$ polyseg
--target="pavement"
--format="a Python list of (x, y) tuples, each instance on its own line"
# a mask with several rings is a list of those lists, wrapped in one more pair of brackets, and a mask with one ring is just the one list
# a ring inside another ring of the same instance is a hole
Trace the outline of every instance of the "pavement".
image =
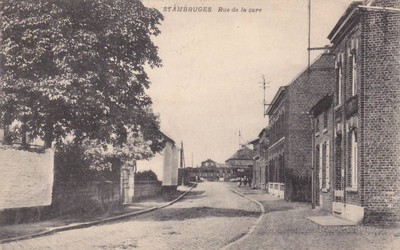
[(65, 217), (52, 220), (21, 224), (13, 225), (5, 225), (0, 228), (0, 244), (45, 236), (59, 232), (89, 227), (102, 224), (124, 219), (146, 213), (172, 205), (181, 199), (197, 185), (193, 183), (189, 186), (178, 186), (178, 192), (175, 194), (180, 194), (178, 197), (174, 198), (174, 194), (168, 197), (153, 197), (137, 201), (132, 204), (123, 207), (110, 213), (82, 218), (71, 218)]
[[(396, 228), (381, 228), (350, 223), (342, 221), (338, 221), (331, 217), (324, 211), (320, 209), (311, 209), (311, 204), (294, 202), (288, 202), (274, 196), (267, 194), (265, 190), (254, 190), (247, 187), (238, 187), (233, 183), (229, 183), (230, 188), (244, 195), (249, 198), (257, 201), (264, 206), (265, 213), (255, 230), (242, 241), (230, 246), (228, 249), (317, 249), (319, 250), (328, 249), (400, 249), (400, 229)], [(339, 225), (333, 225), (336, 221)], [(317, 220), (313, 222), (310, 218)]]

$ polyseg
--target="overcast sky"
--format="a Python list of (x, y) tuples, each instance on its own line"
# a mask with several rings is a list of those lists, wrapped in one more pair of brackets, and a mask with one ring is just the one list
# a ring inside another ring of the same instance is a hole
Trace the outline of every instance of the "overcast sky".
[[(307, 65), (308, 0), (193, 0), (144, 0), (145, 6), (158, 8), (165, 18), (161, 26), (162, 34), (152, 40), (159, 48), (159, 55), (163, 61), (163, 67), (147, 71), (152, 82), (148, 92), (153, 99), (155, 112), (160, 114), (162, 130), (179, 144), (183, 140), (187, 166), (191, 165), (193, 152), (195, 166), (204, 160), (210, 158), (218, 162), (225, 162), (239, 147), (239, 129), (242, 135), (242, 143), (255, 139), (260, 131), (267, 126), (267, 119), (263, 117), (263, 92), (260, 84), (263, 74), (270, 85), (266, 94), (267, 103), (272, 100), (279, 86), (289, 84)], [(312, 0), (312, 32), (311, 47), (317, 47), (330, 44), (326, 37), (352, 0)], [(164, 12), (162, 7), (171, 7), (175, 5), (183, 7), (212, 7), (212, 11), (205, 13)], [(239, 12), (219, 13), (218, 8), (238, 8)], [(240, 13), (242, 7), (248, 9), (262, 9), (257, 13)], [(317, 57), (320, 52), (312, 52), (312, 58)]]

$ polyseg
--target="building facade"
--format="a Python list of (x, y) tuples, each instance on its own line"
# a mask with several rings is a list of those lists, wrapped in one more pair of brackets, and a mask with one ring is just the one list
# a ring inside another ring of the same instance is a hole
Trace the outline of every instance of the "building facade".
[(334, 141), (333, 146), (334, 154), (334, 191), (333, 212), (338, 215), (357, 222), (380, 224), (388, 224), (399, 223), (400, 215), (400, 169), (400, 138), (399, 134), (400, 126), (400, 51), (400, 2), (396, 0), (378, 0), (374, 1), (358, 1), (352, 3), (334, 27), (329, 36), (336, 59), (335, 63), (337, 78), (333, 100), (334, 112)]
[(313, 128), (312, 139), (313, 151), (312, 155), (313, 163), (313, 180), (312, 201), (314, 205), (332, 213), (332, 208), (334, 184), (333, 152), (333, 143), (335, 143), (333, 133), (333, 109), (332, 104), (333, 98), (333, 94), (331, 93), (322, 98), (320, 101), (311, 108), (310, 112), (312, 119)]
[(297, 76), (289, 85), (281, 87), (278, 91), (267, 110), (267, 114), (269, 118), (269, 124), (267, 128), (268, 139), (269, 143), (268, 148), (268, 191), (273, 194), (291, 201), (311, 201), (312, 150), (311, 123), (308, 113), (312, 106), (324, 96), (330, 92), (335, 80), (334, 58), (331, 53), (326, 52), (321, 55), (312, 63), (310, 67)]
[(268, 171), (267, 155), (268, 143), (266, 129), (264, 129), (259, 133), (258, 138), (249, 143), (253, 145), (254, 157), (253, 171), (253, 175), (252, 180), (253, 180), (252, 185), (255, 188), (263, 189), (267, 189)]

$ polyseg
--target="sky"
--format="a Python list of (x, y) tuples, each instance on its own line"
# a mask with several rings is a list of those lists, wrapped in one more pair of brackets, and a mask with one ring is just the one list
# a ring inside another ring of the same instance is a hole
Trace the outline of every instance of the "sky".
[[(198, 165), (208, 158), (223, 163), (239, 149), (239, 141), (243, 144), (256, 138), (259, 133), (269, 123), (263, 115), (263, 91), (261, 84), (263, 74), (267, 82), (266, 99), (267, 104), (271, 101), (279, 87), (288, 84), (307, 67), (308, 21), (308, 0), (142, 0), (146, 6), (156, 8), (162, 13), (165, 19), (160, 26), (161, 34), (152, 40), (159, 48), (159, 55), (163, 62), (163, 67), (147, 70), (152, 84), (147, 93), (152, 97), (154, 111), (160, 115), (162, 131), (171, 137), (179, 145), (183, 141), (185, 153), (186, 166)], [(327, 36), (352, 0), (312, 0), (311, 47), (319, 47), (330, 44)], [(211, 7), (211, 12), (164, 12), (164, 7)], [(310, 58), (315, 59), (322, 51), (313, 51)], [(219, 8), (229, 9), (231, 12), (218, 12)], [(261, 9), (261, 11), (249, 13), (250, 9)], [(237, 8), (239, 12), (232, 12), (232, 8)], [(248, 12), (241, 12), (243, 7)], [(238, 137), (241, 130), (241, 141)]]

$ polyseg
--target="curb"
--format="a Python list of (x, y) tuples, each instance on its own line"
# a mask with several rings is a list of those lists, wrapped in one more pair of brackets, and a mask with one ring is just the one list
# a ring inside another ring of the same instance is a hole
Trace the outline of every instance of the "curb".
[(194, 185), (192, 185), (189, 190), (188, 190), (172, 201), (164, 205), (156, 207), (153, 207), (140, 211), (133, 212), (112, 217), (93, 221), (89, 222), (80, 223), (73, 225), (69, 225), (51, 229), (48, 229), (42, 232), (37, 233), (18, 237), (0, 240), (0, 244), (35, 238), (52, 234), (59, 232), (77, 229), (87, 228), (93, 226), (104, 224), (122, 219), (128, 218), (147, 213), (160, 209), (167, 207), (175, 203), (181, 199), (194, 188), (197, 186), (197, 183), (190, 183)]
[(232, 246), (243, 241), (251, 235), (255, 230), (260, 223), (263, 218), (265, 214), (265, 209), (263, 205), (258, 201), (251, 198), (237, 191), (230, 187), (228, 187), (231, 191), (257, 204), (260, 208), (260, 215), (256, 222), (254, 223), (247, 233), (242, 236), (239, 238), (233, 241), (221, 248), (222, 249), (227, 249)]

